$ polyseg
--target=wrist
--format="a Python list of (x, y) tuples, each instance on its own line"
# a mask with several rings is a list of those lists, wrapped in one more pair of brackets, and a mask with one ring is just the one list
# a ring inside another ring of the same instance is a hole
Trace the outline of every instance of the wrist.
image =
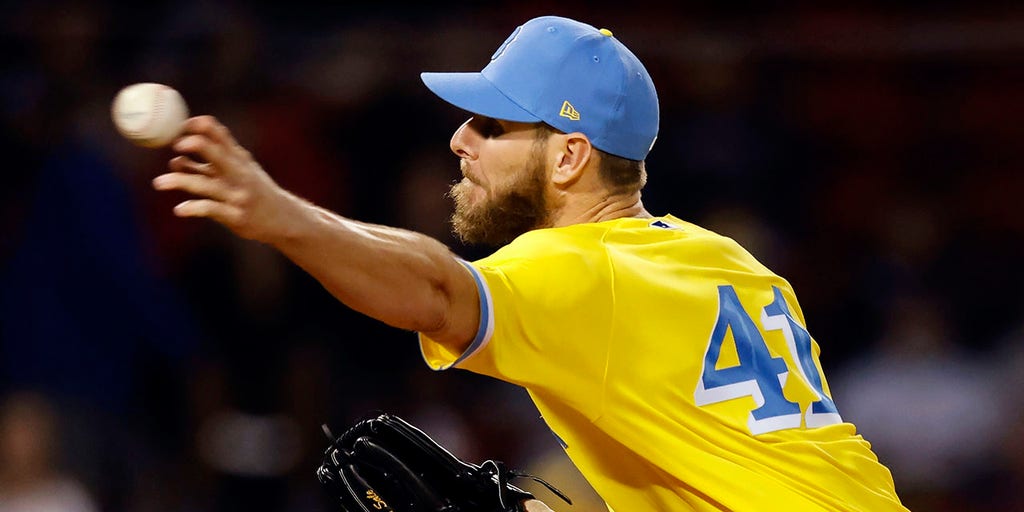
[(283, 194), (281, 200), (287, 206), (278, 210), (282, 215), (273, 223), (274, 229), (270, 230), (262, 241), (283, 251), (301, 245), (316, 232), (316, 226), (325, 221), (325, 217), (329, 217), (328, 213), (305, 200), (287, 191), (282, 190)]

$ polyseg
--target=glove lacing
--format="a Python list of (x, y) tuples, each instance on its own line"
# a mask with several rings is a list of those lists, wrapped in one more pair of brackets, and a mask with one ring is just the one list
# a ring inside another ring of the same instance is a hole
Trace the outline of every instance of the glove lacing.
[(571, 500), (561, 491), (546, 481), (538, 477), (518, 470), (510, 469), (501, 461), (487, 460), (480, 465), (481, 470), (486, 471), (497, 483), (499, 503), (504, 510), (509, 510), (508, 505), (506, 503), (508, 498), (507, 494), (508, 490), (507, 485), (509, 478), (529, 478), (541, 484), (565, 502), (570, 505), (572, 504)]

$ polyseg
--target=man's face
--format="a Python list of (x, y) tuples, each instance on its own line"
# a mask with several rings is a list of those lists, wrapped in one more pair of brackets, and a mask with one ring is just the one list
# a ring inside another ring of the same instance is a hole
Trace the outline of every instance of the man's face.
[(463, 179), (451, 187), (449, 194), (455, 201), (455, 210), (452, 216), (453, 230), (465, 242), (474, 244), (503, 245), (529, 230), (547, 226), (551, 214), (547, 194), (547, 171), (545, 166), (546, 140), (538, 138), (537, 125), (504, 121), (478, 116), (469, 120), (456, 131), (451, 142), (452, 149), (461, 159), (460, 163)]

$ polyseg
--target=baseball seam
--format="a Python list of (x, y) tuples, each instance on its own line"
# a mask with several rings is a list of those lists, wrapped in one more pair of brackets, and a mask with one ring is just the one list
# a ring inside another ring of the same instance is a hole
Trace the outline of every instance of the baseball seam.
[[(147, 130), (153, 126), (162, 115), (165, 107), (165, 103), (164, 98), (170, 88), (161, 84), (154, 95), (153, 102), (151, 109), (152, 115), (146, 117), (146, 121), (139, 129), (125, 131), (126, 135), (130, 137), (136, 138), (144, 134)], [(150, 140), (158, 137), (146, 137), (144, 140)]]

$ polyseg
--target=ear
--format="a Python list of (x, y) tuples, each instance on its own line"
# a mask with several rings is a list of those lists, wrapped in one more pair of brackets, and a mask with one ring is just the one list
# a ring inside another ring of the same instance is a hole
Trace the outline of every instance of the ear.
[(594, 156), (593, 148), (587, 136), (577, 131), (559, 136), (562, 141), (555, 155), (555, 163), (551, 178), (552, 182), (558, 186), (565, 187), (579, 180), (590, 163)]

